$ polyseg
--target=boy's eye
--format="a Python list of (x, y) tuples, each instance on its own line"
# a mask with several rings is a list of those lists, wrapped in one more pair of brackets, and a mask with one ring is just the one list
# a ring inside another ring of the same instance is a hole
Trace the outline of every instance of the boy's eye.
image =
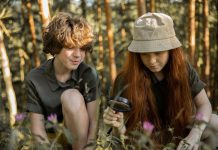
[(65, 47), (65, 50), (70, 51), (74, 49), (75, 48), (71, 47), (73, 48)]
[(80, 49), (83, 51), (88, 51), (92, 49), (92, 44), (90, 43), (88, 44), (87, 44), (81, 47)]

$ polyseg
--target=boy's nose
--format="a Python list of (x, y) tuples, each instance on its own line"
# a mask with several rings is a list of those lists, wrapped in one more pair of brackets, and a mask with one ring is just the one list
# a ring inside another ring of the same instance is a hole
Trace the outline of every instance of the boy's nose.
[(77, 48), (74, 50), (73, 56), (75, 57), (79, 57), (80, 55), (80, 50), (81, 49)]

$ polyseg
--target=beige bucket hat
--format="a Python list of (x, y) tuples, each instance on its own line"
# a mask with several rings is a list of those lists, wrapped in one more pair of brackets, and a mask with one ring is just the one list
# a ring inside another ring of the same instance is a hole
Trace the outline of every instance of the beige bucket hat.
[(138, 53), (157, 52), (164, 51), (180, 47), (181, 45), (180, 41), (177, 38), (174, 29), (173, 25), (173, 21), (171, 17), (165, 14), (161, 13), (146, 13), (137, 19), (134, 24), (133, 40), (132, 41), (128, 48), (129, 51), (132, 52)]

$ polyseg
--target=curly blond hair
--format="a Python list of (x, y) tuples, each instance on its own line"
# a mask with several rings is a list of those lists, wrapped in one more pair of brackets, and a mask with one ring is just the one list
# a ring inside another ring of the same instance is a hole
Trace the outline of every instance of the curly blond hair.
[(45, 53), (49, 53), (53, 55), (60, 53), (61, 49), (65, 47), (66, 48), (72, 48), (77, 47), (75, 48), (80, 48), (83, 50), (91, 52), (92, 48), (93, 38), (94, 40), (94, 35), (93, 30), (91, 26), (87, 21), (87, 20), (81, 17), (74, 17), (69, 13), (64, 12), (60, 12), (54, 16), (46, 28), (43, 34), (43, 50)]

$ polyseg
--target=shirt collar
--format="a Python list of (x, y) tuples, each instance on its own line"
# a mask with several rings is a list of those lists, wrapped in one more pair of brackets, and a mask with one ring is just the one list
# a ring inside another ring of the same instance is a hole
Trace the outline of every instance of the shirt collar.
[(84, 62), (81, 62), (77, 69), (72, 71), (71, 74), (73, 75), (71, 77), (74, 81), (79, 82), (79, 81), (81, 77), (81, 76), (86, 68), (86, 66)]
[[(64, 87), (62, 88), (69, 86), (69, 83), (60, 83), (56, 78), (54, 68), (54, 59), (56, 58), (51, 58), (53, 59), (48, 60), (43, 67), (45, 69), (45, 73), (47, 78), (49, 82), (48, 82), (50, 87), (52, 90), (53, 91), (57, 90), (60, 87)], [(72, 71), (71, 74), (71, 79), (76, 82), (78, 81), (79, 77), (79, 73), (80, 69), (83, 65), (84, 62), (82, 62), (78, 67), (77, 69)]]
[(72, 71), (71, 74), (71, 78), (75, 81), (77, 81), (79, 73), (78, 70), (80, 69), (76, 68), (78, 69)]
[(150, 73), (150, 77), (153, 84), (156, 84), (160, 82), (157, 78), (154, 73)]
[(59, 86), (59, 85), (55, 76), (55, 72), (54, 70), (53, 63), (55, 58), (51, 58), (53, 59), (48, 60), (43, 67), (45, 70), (45, 74), (48, 81), (48, 83), (50, 87), (52, 90), (53, 91), (57, 90)]
[(152, 84), (156, 84), (162, 82), (158, 80), (154, 73), (147, 69), (145, 69), (144, 72), (146, 75), (147, 73), (150, 78), (152, 83)]

